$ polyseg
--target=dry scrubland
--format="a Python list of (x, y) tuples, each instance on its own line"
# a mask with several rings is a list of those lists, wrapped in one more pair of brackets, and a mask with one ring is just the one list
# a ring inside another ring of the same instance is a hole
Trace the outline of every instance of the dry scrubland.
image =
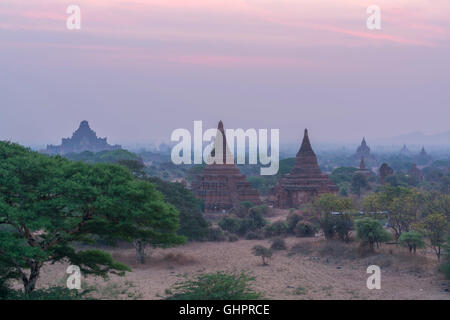
[[(450, 293), (445, 291), (449, 284), (437, 270), (436, 258), (429, 252), (419, 251), (416, 256), (409, 254), (406, 249), (392, 245), (385, 245), (375, 254), (364, 254), (355, 241), (348, 244), (336, 241), (325, 241), (322, 237), (310, 238), (302, 238), (286, 237), (287, 250), (275, 251), (267, 266), (262, 266), (260, 258), (251, 255), (251, 248), (258, 244), (270, 247), (269, 240), (240, 240), (236, 242), (214, 242), (190, 243), (177, 248), (148, 250), (148, 257), (145, 265), (138, 265), (135, 261), (135, 252), (133, 248), (122, 248), (108, 249), (117, 260), (127, 263), (133, 270), (124, 277), (112, 276), (108, 282), (97, 278), (83, 279), (84, 283), (98, 288), (97, 297), (104, 299), (162, 299), (166, 294), (166, 290), (186, 276), (222, 270), (251, 270), (256, 278), (254, 286), (257, 290), (262, 291), (267, 299), (443, 299), (450, 300)], [(38, 287), (44, 287), (50, 284), (65, 284), (65, 264), (46, 265), (38, 282)], [(372, 264), (378, 265), (382, 268), (381, 290), (368, 290), (366, 286), (367, 277), (366, 268)], [(270, 220), (284, 219), (288, 211), (279, 213)]]

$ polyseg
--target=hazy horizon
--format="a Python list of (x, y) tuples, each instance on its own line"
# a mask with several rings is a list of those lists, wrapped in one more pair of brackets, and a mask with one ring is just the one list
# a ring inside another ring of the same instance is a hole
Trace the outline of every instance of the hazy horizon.
[[(82, 18), (81, 30), (66, 30), (66, 9), (69, 3), (53, 0), (4, 0), (0, 5), (0, 94), (1, 98), (0, 140), (9, 140), (27, 145), (60, 144), (61, 138), (70, 136), (82, 120), (87, 120), (100, 137), (108, 137), (108, 143), (128, 144), (170, 140), (170, 133), (177, 128), (193, 129), (193, 120), (203, 120), (205, 129), (216, 127), (219, 120), (223, 120), (226, 128), (280, 128), (280, 143), (297, 143), (302, 137), (304, 128), (308, 128), (312, 141), (321, 142), (359, 143), (364, 135), (371, 146), (376, 141), (420, 131), (427, 135), (449, 132), (450, 98), (450, 1), (436, 0), (431, 4), (424, 0), (375, 1), (357, 0), (334, 1), (290, 0), (132, 0), (128, 1), (78, 0)], [(369, 31), (366, 27), (366, 8), (373, 3), (379, 5), (382, 13), (382, 30)]]

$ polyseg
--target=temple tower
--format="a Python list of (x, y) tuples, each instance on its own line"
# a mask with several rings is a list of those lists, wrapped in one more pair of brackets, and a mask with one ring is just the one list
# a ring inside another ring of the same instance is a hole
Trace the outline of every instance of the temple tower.
[(222, 154), (221, 161), (214, 162), (207, 164), (201, 173), (197, 175), (192, 185), (192, 189), (196, 196), (204, 202), (204, 212), (212, 213), (217, 212), (228, 212), (239, 208), (241, 202), (248, 201), (255, 205), (259, 205), (261, 201), (258, 193), (240, 172), (234, 162), (234, 156), (228, 146), (222, 121), (219, 121), (215, 143), (208, 162), (218, 158), (216, 156)]
[(325, 193), (337, 193), (338, 189), (325, 173), (324, 175), (319, 168), (317, 158), (311, 146), (307, 129), (305, 129), (302, 144), (296, 156), (295, 162), (291, 172), (280, 179), (274, 189), (275, 201), (274, 206), (280, 208), (290, 208), (297, 207), (301, 204), (307, 203), (315, 197)]

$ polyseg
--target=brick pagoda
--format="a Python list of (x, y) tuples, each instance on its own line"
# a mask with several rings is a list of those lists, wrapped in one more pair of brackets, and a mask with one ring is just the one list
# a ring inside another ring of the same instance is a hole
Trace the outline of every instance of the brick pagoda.
[(294, 166), (290, 173), (280, 179), (274, 189), (275, 199), (274, 206), (280, 208), (293, 208), (308, 202), (318, 195), (329, 193), (337, 194), (338, 189), (326, 174), (322, 173), (318, 165), (318, 161), (310, 143), (307, 129), (305, 129), (304, 136), (301, 147), (296, 156)]
[[(234, 162), (234, 157), (228, 147), (222, 121), (218, 123), (218, 130), (215, 142), (215, 146), (210, 155), (215, 158), (216, 151), (222, 149), (223, 157), (222, 155), (223, 163), (217, 163), (207, 164), (201, 173), (197, 175), (191, 189), (196, 195), (200, 199), (204, 201), (204, 207), (203, 211), (209, 213), (222, 213), (229, 212), (233, 209), (237, 209), (241, 202), (248, 201), (255, 205), (259, 205), (261, 201), (258, 193), (246, 179), (244, 175), (239, 170)], [(221, 134), (223, 138), (223, 147), (218, 146), (220, 139), (217, 138)]]

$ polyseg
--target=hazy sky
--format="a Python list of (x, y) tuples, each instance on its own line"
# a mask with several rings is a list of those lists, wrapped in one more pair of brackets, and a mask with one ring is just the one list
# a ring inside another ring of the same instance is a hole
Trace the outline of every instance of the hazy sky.
[[(227, 128), (279, 128), (282, 142), (299, 140), (307, 126), (313, 139), (323, 141), (360, 141), (362, 136), (372, 139), (419, 131), (429, 134), (450, 130), (450, 0), (442, 0), (173, 0), (0, 0), (0, 140), (6, 139), (26, 144), (60, 143), (60, 138), (70, 136), (81, 120), (88, 120), (99, 136), (108, 136), (110, 143), (126, 143), (134, 141), (169, 140), (173, 128), (193, 129), (193, 120), (203, 120), (206, 127), (215, 127), (221, 118)], [(366, 8), (372, 4), (380, 5), (382, 30), (368, 30), (366, 26)], [(81, 7), (81, 30), (66, 29), (66, 9), (71, 3)]]

